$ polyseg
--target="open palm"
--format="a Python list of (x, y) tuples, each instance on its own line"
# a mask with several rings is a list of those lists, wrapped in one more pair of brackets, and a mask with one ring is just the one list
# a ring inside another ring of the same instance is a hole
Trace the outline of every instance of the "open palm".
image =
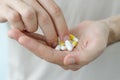
[(95, 59), (103, 52), (106, 47), (108, 42), (109, 30), (104, 24), (98, 23), (96, 22), (87, 21), (80, 23), (78, 26), (71, 29), (70, 33), (76, 36), (79, 40), (78, 44), (74, 49), (74, 50), (70, 52), (68, 51), (58, 51), (51, 47), (47, 45), (46, 41), (44, 37), (38, 34), (34, 33), (27, 33), (21, 32), (17, 30), (13, 30), (9, 31), (9, 36), (13, 38), (19, 42), (22, 45), (31, 51), (36, 55), (45, 60), (52, 63), (57, 64), (64, 68), (65, 69), (77, 70), (81, 68), (83, 66), (87, 64)]

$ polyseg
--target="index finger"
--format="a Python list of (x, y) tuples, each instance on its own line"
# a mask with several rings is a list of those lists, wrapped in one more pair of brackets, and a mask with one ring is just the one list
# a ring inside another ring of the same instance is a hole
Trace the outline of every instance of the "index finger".
[(65, 21), (65, 19), (61, 10), (53, 0), (38, 0), (42, 6), (46, 9), (53, 20), (53, 21), (55, 25), (55, 27), (57, 31), (59, 36), (60, 36), (61, 40), (65, 41), (65, 40), (69, 39), (69, 31), (67, 25)]

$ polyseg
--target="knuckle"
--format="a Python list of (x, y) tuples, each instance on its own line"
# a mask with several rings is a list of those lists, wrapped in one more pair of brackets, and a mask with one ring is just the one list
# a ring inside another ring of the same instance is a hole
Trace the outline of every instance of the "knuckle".
[(31, 27), (27, 29), (29, 32), (36, 32), (38, 29), (38, 27)]
[(23, 11), (23, 16), (28, 19), (32, 19), (35, 15), (35, 13), (33, 9), (32, 8), (28, 8)]
[(55, 7), (53, 7), (52, 15), (56, 17), (59, 17), (61, 14), (61, 9), (57, 6)]
[(20, 20), (20, 18), (19, 13), (18, 13), (14, 11), (10, 13), (9, 17), (8, 17), (10, 21), (16, 22)]
[(43, 25), (48, 24), (49, 20), (49, 16), (46, 14), (45, 14), (41, 16), (41, 20)]

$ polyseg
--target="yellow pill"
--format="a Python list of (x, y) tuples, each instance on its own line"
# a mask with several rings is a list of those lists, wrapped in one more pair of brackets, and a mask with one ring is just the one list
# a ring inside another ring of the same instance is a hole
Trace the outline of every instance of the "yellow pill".
[(74, 48), (76, 46), (78, 42), (74, 41), (73, 40), (72, 44)]
[(77, 39), (76, 37), (72, 40), (78, 42), (79, 41), (78, 38)]
[(76, 37), (74, 35), (70, 34), (70, 40), (72, 40)]
[(74, 35), (70, 34), (70, 40), (78, 42), (79, 41), (78, 38), (77, 39)]
[(58, 44), (55, 49), (58, 50), (64, 51), (65, 50), (72, 51), (74, 47), (78, 44), (78, 38), (71, 34), (69, 35), (70, 39), (71, 40), (66, 40), (65, 42), (60, 40), (59, 36), (58, 39)]

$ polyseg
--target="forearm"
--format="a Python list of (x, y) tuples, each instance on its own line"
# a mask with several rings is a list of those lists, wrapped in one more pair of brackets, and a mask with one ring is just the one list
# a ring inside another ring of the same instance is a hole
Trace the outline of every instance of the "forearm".
[(120, 40), (120, 15), (116, 16), (114, 16), (107, 19), (100, 21), (105, 24), (107, 24), (105, 25), (109, 27), (109, 32), (108, 45), (116, 42)]

